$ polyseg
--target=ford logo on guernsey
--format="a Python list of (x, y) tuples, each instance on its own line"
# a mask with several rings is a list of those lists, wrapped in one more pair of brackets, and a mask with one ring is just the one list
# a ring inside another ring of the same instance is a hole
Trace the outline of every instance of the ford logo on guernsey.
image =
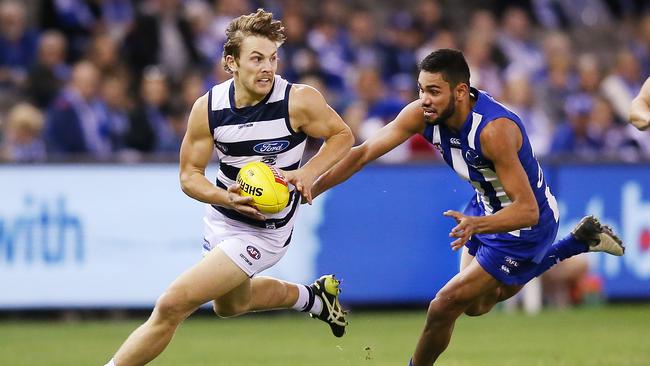
[(247, 246), (246, 250), (250, 257), (257, 260), (260, 259), (261, 255), (258, 249), (252, 246)]
[(256, 144), (253, 148), (254, 151), (261, 154), (275, 154), (287, 149), (290, 144), (289, 141), (283, 140), (279, 140), (273, 141), (264, 142)]

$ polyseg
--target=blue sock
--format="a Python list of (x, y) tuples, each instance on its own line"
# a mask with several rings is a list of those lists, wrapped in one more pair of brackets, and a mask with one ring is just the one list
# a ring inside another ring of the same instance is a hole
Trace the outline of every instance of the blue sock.
[(537, 272), (535, 276), (539, 276), (553, 266), (561, 261), (578, 254), (587, 252), (589, 248), (587, 244), (578, 240), (571, 234), (569, 234), (564, 238), (553, 244), (549, 249), (537, 268)]
[(413, 366), (412, 361), (412, 359), (409, 360), (409, 365), (407, 366)]

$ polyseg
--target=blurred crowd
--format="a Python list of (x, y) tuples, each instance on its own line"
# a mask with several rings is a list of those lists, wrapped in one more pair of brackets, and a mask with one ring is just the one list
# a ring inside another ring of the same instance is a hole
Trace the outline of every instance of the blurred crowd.
[[(489, 1), (419, 0), (406, 1), (292, 0), (41, 0), (24, 1), (4, 0), (0, 2), (0, 162), (72, 161), (82, 159), (135, 162), (142, 159), (176, 159), (192, 103), (212, 86), (230, 77), (220, 65), (226, 25), (235, 17), (263, 7), (285, 23), (287, 40), (280, 50), (280, 74), (290, 81), (316, 86), (351, 127), (359, 143), (396, 116), (402, 107), (417, 97), (417, 62), (437, 48), (458, 48), (464, 52), (470, 66), (472, 86), (488, 91), (522, 117), (538, 158), (633, 161), (650, 159), (650, 137), (626, 124), (628, 106), (650, 73), (650, 4), (641, 0), (570, 0)], [(385, 161), (400, 162), (438, 157), (423, 139), (416, 137), (385, 157)]]

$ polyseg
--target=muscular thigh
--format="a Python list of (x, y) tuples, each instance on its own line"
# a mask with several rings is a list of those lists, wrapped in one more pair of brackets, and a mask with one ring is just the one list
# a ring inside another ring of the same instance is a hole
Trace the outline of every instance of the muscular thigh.
[(214, 305), (218, 308), (226, 309), (236, 308), (250, 303), (252, 295), (252, 282), (250, 278), (248, 278), (238, 286), (234, 288), (229, 292), (220, 297), (214, 299)]
[(250, 281), (247, 274), (234, 263), (224, 252), (217, 248), (210, 252), (198, 263), (179, 276), (171, 285), (169, 289), (182, 293), (186, 300), (198, 306), (216, 298), (219, 298), (227, 294), (240, 287), (245, 283)]
[(461, 303), (471, 303), (487, 293), (493, 291), (502, 284), (484, 270), (477, 261), (469, 259), (469, 263), (440, 290), (437, 297), (449, 297)]

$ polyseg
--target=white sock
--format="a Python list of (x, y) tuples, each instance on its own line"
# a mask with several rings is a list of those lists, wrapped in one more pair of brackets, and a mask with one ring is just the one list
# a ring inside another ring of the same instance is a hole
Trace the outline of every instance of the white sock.
[(323, 304), (321, 298), (315, 296), (313, 305), (312, 305), (311, 309), (307, 310), (311, 313), (315, 315), (320, 315), (320, 312), (321, 314), (323, 308)]
[(116, 366), (116, 365), (113, 358), (104, 366)]
[(306, 311), (306, 307), (308, 306), (309, 301), (310, 293), (309, 289), (305, 286), (300, 284), (296, 284), (296, 285), (298, 289), (298, 298), (296, 302), (292, 307), (294, 309), (300, 311)]
[[(297, 302), (291, 307), (294, 309), (299, 311), (308, 312), (317, 315), (321, 313), (323, 306), (322, 300), (318, 297), (313, 295), (311, 290), (307, 286), (303, 285), (297, 285), (298, 291), (299, 292)], [(313, 305), (309, 308), (310, 297), (313, 297)]]

